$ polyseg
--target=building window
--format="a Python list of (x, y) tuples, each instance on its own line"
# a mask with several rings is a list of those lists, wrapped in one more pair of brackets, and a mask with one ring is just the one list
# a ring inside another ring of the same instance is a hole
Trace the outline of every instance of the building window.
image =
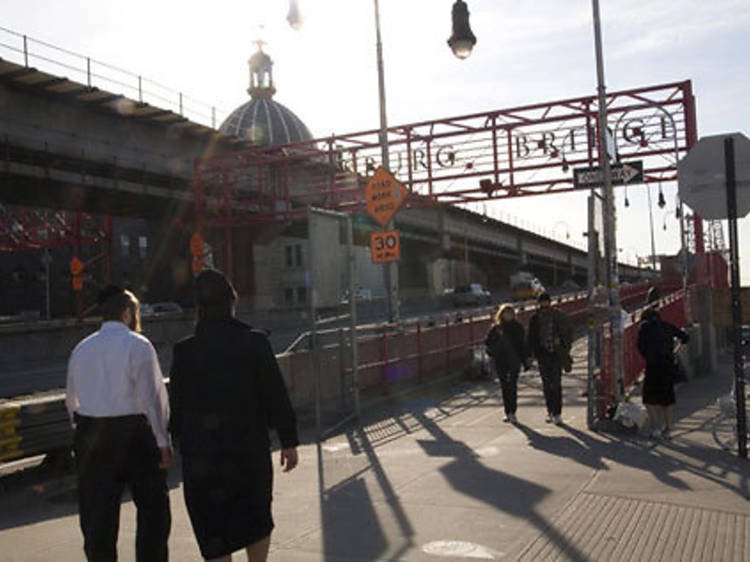
[(305, 287), (298, 287), (297, 290), (297, 303), (300, 304), (306, 304), (307, 300), (307, 288)]
[(124, 257), (130, 257), (130, 239), (127, 234), (120, 235), (120, 239), (121, 255)]
[(285, 305), (290, 305), (288, 306), (294, 305), (294, 290), (291, 288), (285, 288), (284, 291), (284, 301)]
[(295, 252), (295, 265), (298, 267), (302, 267), (302, 246), (298, 244), (294, 246)]
[(292, 257), (293, 255), (293, 250), (292, 246), (286, 246), (285, 249), (285, 266), (290, 269), (293, 265)]
[(138, 240), (139, 248), (139, 256), (141, 259), (145, 259), (147, 255), (148, 249), (148, 238), (145, 236), (139, 236)]

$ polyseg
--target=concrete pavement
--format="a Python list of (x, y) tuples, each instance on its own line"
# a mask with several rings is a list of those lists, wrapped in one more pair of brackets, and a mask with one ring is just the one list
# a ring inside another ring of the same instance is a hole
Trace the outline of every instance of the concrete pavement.
[[(652, 442), (631, 433), (603, 434), (586, 430), (582, 347), (578, 344), (576, 370), (564, 379), (564, 427), (545, 424), (540, 381), (535, 371), (520, 378), (518, 427), (503, 423), (497, 385), (489, 382), (461, 384), (402, 397), (368, 415), (363, 426), (335, 435), (319, 445), (311, 442), (300, 447), (301, 466), (290, 474), (276, 473), (274, 511), (277, 527), (273, 535), (270, 559), (282, 561), (431, 560), (750, 560), (750, 466), (714, 445), (710, 432), (715, 398), (729, 389), (731, 364), (722, 362), (720, 374), (693, 380), (678, 389), (678, 422), (672, 442)], [(19, 486), (0, 494), (0, 560), (12, 562), (52, 560), (65, 562), (82, 559), (81, 539), (69, 480), (58, 479)], [(173, 474), (171, 560), (200, 560), (177, 480)], [(133, 560), (134, 518), (133, 502), (125, 501), (123, 507), (119, 548), (122, 560)]]

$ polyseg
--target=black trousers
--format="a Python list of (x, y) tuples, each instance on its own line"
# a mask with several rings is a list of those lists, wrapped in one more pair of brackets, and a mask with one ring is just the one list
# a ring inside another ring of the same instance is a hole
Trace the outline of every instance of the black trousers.
[(559, 360), (555, 358), (551, 358), (547, 360), (540, 359), (538, 363), (543, 385), (544, 395), (548, 413), (553, 416), (560, 415), (562, 410), (562, 392), (561, 377), (562, 367)]
[(515, 414), (517, 407), (517, 385), (520, 369), (520, 365), (516, 366), (509, 366), (496, 363), (496, 371), (500, 381), (503, 400), (503, 404), (506, 415)]
[(159, 468), (160, 453), (153, 434), (144, 415), (97, 418), (78, 416), (74, 440), (74, 450), (77, 468), (80, 524), (84, 538), (84, 551), (89, 562), (112, 562), (118, 560), (116, 547), (119, 528), (120, 504), (125, 487), (129, 489), (137, 509), (136, 558), (137, 562), (165, 562), (168, 558), (167, 542), (171, 524), (168, 490), (166, 482), (166, 471)]

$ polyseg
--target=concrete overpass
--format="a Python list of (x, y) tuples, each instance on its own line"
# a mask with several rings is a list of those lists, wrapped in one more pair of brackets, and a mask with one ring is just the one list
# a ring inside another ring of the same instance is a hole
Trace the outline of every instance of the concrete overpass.
[[(148, 220), (153, 237), (163, 240), (159, 254), (148, 257), (157, 261), (170, 254), (188, 256), (185, 240), (173, 227), (179, 222), (187, 232), (192, 226), (192, 181), (195, 158), (229, 153), (250, 148), (250, 143), (194, 122), (178, 114), (12, 62), (0, 59), (0, 108), (2, 185), (0, 203), (144, 218)], [(438, 259), (465, 260), (492, 286), (503, 286), (509, 272), (519, 268), (531, 268), (549, 285), (571, 278), (584, 282), (587, 263), (585, 252), (559, 242), (456, 207), (443, 206), (424, 209), (412, 209), (398, 214), (397, 223), (405, 240), (404, 255), (417, 257), (402, 264), (402, 287), (419, 290), (431, 285), (428, 265)], [(623, 279), (643, 274), (636, 268), (622, 265)], [(154, 277), (161, 264), (157, 262), (142, 268)], [(249, 282), (248, 288), (260, 285)]]

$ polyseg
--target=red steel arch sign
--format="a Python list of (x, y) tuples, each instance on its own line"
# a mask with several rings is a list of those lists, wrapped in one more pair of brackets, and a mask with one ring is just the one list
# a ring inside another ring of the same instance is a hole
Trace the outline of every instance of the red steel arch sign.
[[(404, 207), (432, 204), (456, 204), (575, 190), (573, 168), (598, 166), (597, 101), (593, 95), (391, 127), (388, 131), (391, 172), (411, 193)], [(381, 163), (378, 129), (267, 149), (257, 149), (196, 161), (195, 190), (197, 221), (208, 226), (230, 227), (263, 222), (287, 221), (302, 216), (309, 205), (362, 213), (366, 207), (365, 185)], [(686, 81), (608, 93), (607, 98), (608, 123), (621, 161), (643, 160), (644, 182), (675, 181), (676, 163), (696, 141), (695, 105), (690, 81)]]

